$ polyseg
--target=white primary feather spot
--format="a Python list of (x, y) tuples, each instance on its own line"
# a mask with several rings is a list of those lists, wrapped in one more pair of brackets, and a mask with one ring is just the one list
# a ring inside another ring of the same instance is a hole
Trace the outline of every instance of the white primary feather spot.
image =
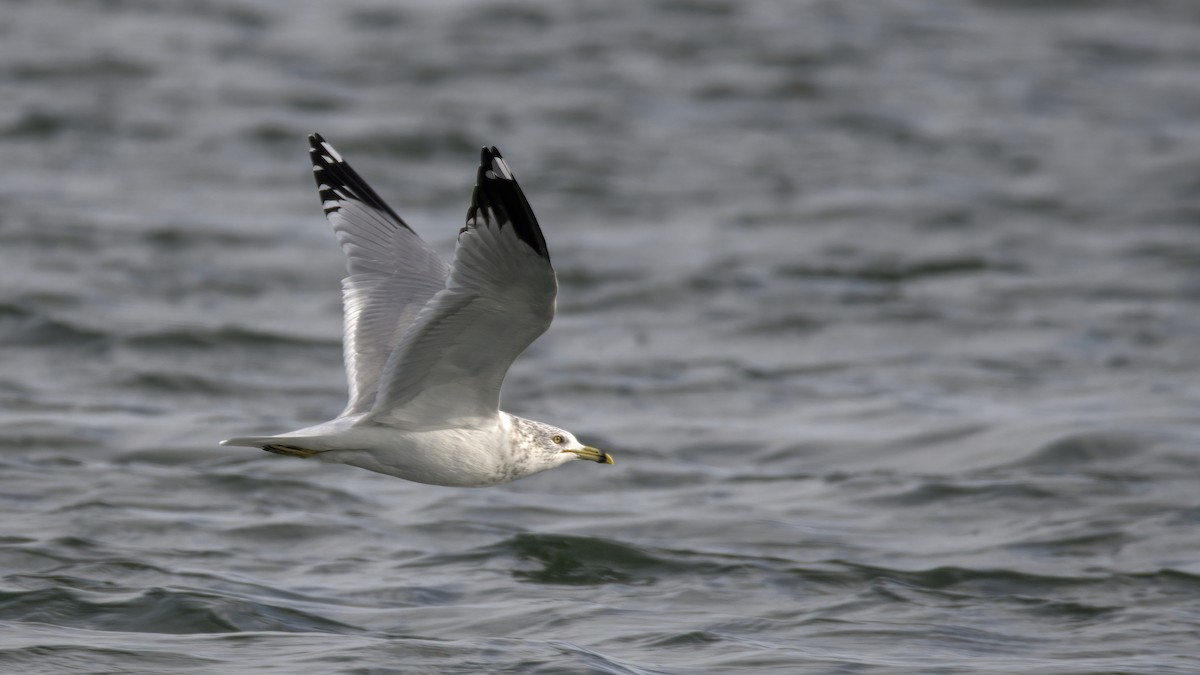
[(339, 163), (344, 161), (340, 155), (328, 142), (322, 142), (321, 145), (324, 150), (328, 153), (327, 160), (339, 162)]
[(513, 180), (513, 175), (503, 158), (492, 158), (492, 168), (494, 173), (489, 177), (496, 178), (495, 174), (499, 174), (503, 178), (509, 180)]

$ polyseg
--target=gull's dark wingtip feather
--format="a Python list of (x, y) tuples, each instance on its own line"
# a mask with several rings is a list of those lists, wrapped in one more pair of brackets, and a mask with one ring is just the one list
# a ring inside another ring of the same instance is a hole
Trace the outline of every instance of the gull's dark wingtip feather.
[(355, 200), (388, 214), (401, 226), (408, 228), (407, 224), (399, 216), (341, 156), (321, 134), (315, 132), (308, 135), (310, 145), (309, 154), (321, 201), (327, 215), (341, 208), (340, 203), (349, 200)]
[(472, 194), (472, 202), (468, 212), (467, 221), (474, 220), (482, 209), (486, 218), (488, 212), (494, 213), (500, 226), (511, 225), (519, 238), (546, 260), (550, 260), (547, 247), (538, 222), (520, 187), (499, 150), (494, 146), (485, 146), (481, 149), (480, 160), (475, 187)]

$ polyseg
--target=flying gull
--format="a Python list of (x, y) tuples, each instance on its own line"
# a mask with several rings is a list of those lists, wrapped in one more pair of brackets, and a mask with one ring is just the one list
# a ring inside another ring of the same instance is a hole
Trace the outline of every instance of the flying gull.
[(510, 168), (495, 147), (484, 147), (464, 228), (460, 229), (454, 261), (450, 267), (407, 225), (320, 135), (312, 134), (309, 151), (323, 209), (347, 258), (348, 275), (342, 282), (344, 313), (343, 353), (349, 388), (349, 403), (337, 418), (321, 424), (273, 436), (232, 438), (221, 445), (256, 447), (277, 454), (351, 465), (421, 483), (461, 487), (481, 487), (505, 483), (579, 459), (612, 465), (612, 455), (580, 443), (569, 431), (499, 411), (502, 382), (514, 359), (550, 326), (554, 313), (557, 284), (541, 229)]

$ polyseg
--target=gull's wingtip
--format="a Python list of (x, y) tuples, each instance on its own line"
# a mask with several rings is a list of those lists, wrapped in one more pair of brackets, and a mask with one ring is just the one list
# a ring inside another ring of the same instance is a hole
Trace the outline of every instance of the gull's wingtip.
[(322, 206), (327, 216), (337, 212), (347, 203), (357, 202), (383, 212), (398, 225), (407, 229), (407, 225), (345, 160), (340, 154), (321, 134), (314, 132), (309, 135), (310, 149), (308, 151)]
[(481, 171), (490, 172), (486, 177), (491, 178), (512, 181), (516, 182), (514, 175), (496, 146), (486, 146), (482, 148), (480, 167)]
[(512, 226), (520, 239), (530, 246), (537, 254), (548, 262), (550, 258), (541, 230), (530, 206), (507, 163), (496, 146), (482, 146), (480, 164), (477, 170), (476, 185), (472, 195), (472, 203), (467, 213), (468, 228), (482, 210), (485, 219), (494, 217), (500, 225), (508, 224)]
[(331, 164), (340, 164), (346, 166), (345, 161), (329, 142), (326, 141), (321, 134), (315, 132), (308, 135), (310, 146), (309, 154), (314, 160), (314, 170), (322, 169)]

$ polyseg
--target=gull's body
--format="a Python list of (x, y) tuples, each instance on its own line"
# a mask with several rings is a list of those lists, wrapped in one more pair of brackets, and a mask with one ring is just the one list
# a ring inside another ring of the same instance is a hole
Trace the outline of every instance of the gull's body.
[(345, 361), (350, 397), (344, 412), (329, 422), (275, 436), (236, 438), (221, 443), (260, 448), (277, 453), (352, 465), (422, 483), (473, 488), (504, 483), (580, 458), (612, 464), (610, 455), (580, 444), (568, 431), (499, 411), (500, 384), (513, 360), (548, 327), (553, 317), (557, 285), (541, 230), (512, 173), (496, 148), (484, 148), (466, 225), (462, 228), (453, 266), (447, 266), (319, 135), (312, 135), (310, 154), (324, 209), (346, 256), (349, 276), (343, 280)]
[[(360, 423), (360, 416), (342, 417), (311, 427), (264, 439), (234, 439), (226, 444), (239, 445), (242, 440), (250, 441), (248, 445), (295, 456), (314, 456), (324, 461), (347, 464), (421, 483), (458, 487), (482, 487), (505, 483), (535, 472), (522, 472), (521, 467), (534, 468), (539, 466), (523, 460), (524, 450), (513, 441), (512, 428), (531, 423), (500, 411), (490, 424), (465, 427), (423, 430), (409, 430), (376, 423)], [(559, 452), (554, 458), (563, 462), (578, 458), (575, 454)]]

